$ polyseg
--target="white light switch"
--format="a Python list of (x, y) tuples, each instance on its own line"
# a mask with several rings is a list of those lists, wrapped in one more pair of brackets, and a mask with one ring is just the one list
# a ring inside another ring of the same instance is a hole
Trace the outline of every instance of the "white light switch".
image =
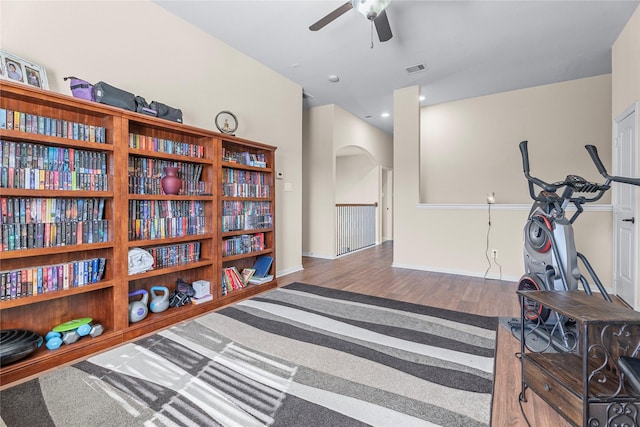
[(284, 191), (288, 191), (289, 192), (293, 191), (293, 184), (289, 182), (285, 182), (284, 185)]

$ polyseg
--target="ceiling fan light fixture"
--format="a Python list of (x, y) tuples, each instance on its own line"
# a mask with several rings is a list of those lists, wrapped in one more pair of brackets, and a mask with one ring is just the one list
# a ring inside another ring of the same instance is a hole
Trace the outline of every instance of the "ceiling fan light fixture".
[(369, 20), (375, 19), (389, 4), (391, 0), (352, 0), (352, 4), (354, 9), (355, 9)]

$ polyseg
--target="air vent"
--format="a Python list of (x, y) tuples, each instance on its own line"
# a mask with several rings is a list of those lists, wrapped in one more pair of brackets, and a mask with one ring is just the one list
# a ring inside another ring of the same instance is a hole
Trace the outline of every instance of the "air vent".
[(407, 73), (411, 74), (422, 71), (427, 69), (428, 68), (424, 65), (422, 64), (419, 64), (411, 66), (405, 68), (405, 69), (407, 72)]

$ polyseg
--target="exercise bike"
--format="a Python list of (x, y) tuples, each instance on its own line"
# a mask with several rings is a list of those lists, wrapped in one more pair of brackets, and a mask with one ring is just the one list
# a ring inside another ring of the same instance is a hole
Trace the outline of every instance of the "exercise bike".
[[(576, 250), (572, 225), (583, 211), (583, 205), (599, 200), (611, 187), (612, 182), (622, 183), (640, 186), (640, 178), (610, 176), (601, 161), (595, 146), (587, 144), (585, 147), (600, 174), (607, 180), (601, 184), (588, 181), (578, 175), (569, 175), (562, 181), (549, 183), (530, 175), (527, 141), (522, 141), (519, 145), (522, 158), (524, 174), (528, 182), (530, 196), (534, 201), (524, 228), (524, 261), (526, 273), (520, 278), (518, 290), (554, 290), (577, 291), (581, 285), (587, 295), (593, 294), (590, 284), (579, 268), (578, 259), (582, 263), (604, 299), (611, 302), (611, 298), (586, 257)], [(529, 301), (524, 298), (524, 310), (527, 320), (557, 327), (562, 336), (566, 336), (564, 325), (568, 320), (543, 306)], [(570, 218), (566, 218), (566, 209), (569, 204), (575, 205), (576, 211)], [(536, 194), (535, 187), (539, 187), (541, 191)]]

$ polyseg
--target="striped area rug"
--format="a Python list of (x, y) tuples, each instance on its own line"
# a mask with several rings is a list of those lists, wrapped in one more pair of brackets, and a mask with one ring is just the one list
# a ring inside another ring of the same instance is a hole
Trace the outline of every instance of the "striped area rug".
[(483, 317), (304, 284), (295, 283), (241, 302), (46, 375), (2, 392), (2, 419), (9, 426), (219, 426), (394, 426), (488, 426), (490, 417), (497, 318)]

